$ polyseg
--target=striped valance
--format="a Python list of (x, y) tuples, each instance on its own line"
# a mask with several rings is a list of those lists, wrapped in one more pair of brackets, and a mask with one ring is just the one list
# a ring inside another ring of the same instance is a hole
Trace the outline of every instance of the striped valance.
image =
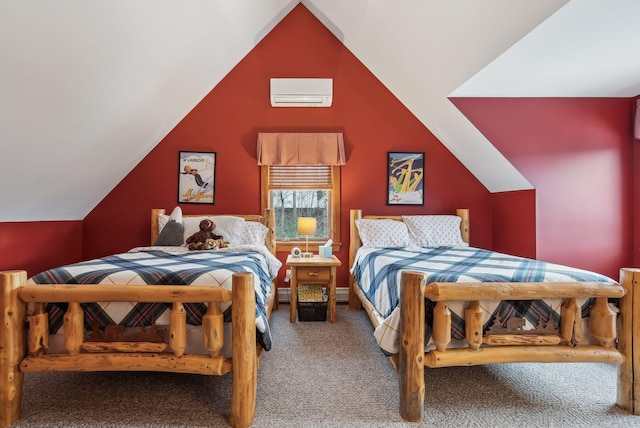
[(257, 150), (258, 165), (345, 165), (345, 155), (343, 137), (343, 133), (258, 133)]

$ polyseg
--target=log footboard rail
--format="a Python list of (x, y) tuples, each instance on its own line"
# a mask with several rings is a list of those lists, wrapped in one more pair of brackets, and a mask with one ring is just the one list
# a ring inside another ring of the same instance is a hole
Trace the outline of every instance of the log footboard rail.
[[(233, 427), (246, 427), (251, 425), (254, 415), (257, 386), (257, 370), (262, 351), (256, 343), (254, 278), (251, 273), (237, 273), (233, 275), (231, 292), (219, 286), (123, 285), (109, 285), (103, 286), (66, 284), (44, 285), (26, 285), (27, 275), (24, 271), (0, 271), (1, 315), (0, 342), (0, 426), (5, 427), (17, 421), (20, 416), (24, 372), (76, 371), (153, 371), (215, 375), (221, 375), (232, 372), (232, 395), (229, 422)], [(154, 302), (171, 303), (168, 344), (152, 342), (85, 342), (84, 314), (79, 304), (87, 302)], [(185, 354), (187, 342), (186, 315), (183, 303), (208, 302), (208, 309), (202, 320), (203, 344), (208, 354)], [(63, 332), (66, 352), (48, 354), (49, 338), (48, 315), (45, 310), (46, 302), (68, 302), (68, 309), (64, 316)], [(219, 354), (224, 342), (223, 316), (218, 305), (229, 300), (233, 304), (232, 318), (231, 359)], [(27, 317), (27, 306), (30, 302), (33, 306), (32, 314)]]
[[(400, 412), (403, 419), (415, 422), (422, 421), (424, 416), (424, 367), (468, 366), (473, 365), (520, 362), (599, 362), (619, 364), (618, 374), (617, 405), (635, 415), (640, 415), (640, 289), (635, 290), (640, 282), (640, 270), (621, 269), (620, 284), (594, 283), (520, 283), (516, 285), (508, 283), (434, 283), (427, 285), (424, 274), (405, 270), (401, 275), (401, 295), (400, 346), (398, 359)], [(479, 300), (529, 300), (555, 297), (562, 300), (559, 334), (518, 334), (482, 335), (482, 314), (478, 304)], [(447, 350), (451, 337), (451, 317), (447, 301), (470, 301), (465, 311), (465, 336), (469, 347)], [(582, 320), (577, 298), (595, 298), (595, 304), (590, 310), (588, 324), (590, 332), (598, 343), (594, 345), (583, 344)], [(425, 353), (424, 333), (425, 329), (425, 297), (435, 302), (432, 335), (436, 349)], [(608, 298), (620, 298), (618, 315), (608, 304)]]

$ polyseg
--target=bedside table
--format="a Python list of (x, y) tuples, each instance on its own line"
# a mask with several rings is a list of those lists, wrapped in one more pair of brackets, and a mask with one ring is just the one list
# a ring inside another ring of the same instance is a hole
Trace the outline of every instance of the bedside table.
[(342, 264), (340, 260), (334, 255), (330, 258), (326, 258), (315, 255), (311, 257), (293, 257), (289, 254), (286, 263), (291, 269), (290, 292), (290, 322), (295, 324), (297, 312), (297, 294), (296, 292), (298, 284), (322, 284), (326, 285), (328, 300), (328, 306), (329, 322), (336, 323), (336, 268)]

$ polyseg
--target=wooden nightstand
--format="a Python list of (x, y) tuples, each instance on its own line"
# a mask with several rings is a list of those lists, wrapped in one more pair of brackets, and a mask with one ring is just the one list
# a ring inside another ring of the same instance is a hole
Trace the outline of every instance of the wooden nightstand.
[(298, 284), (325, 284), (328, 298), (328, 306), (329, 322), (336, 323), (336, 268), (342, 264), (340, 260), (334, 255), (330, 258), (325, 258), (315, 255), (312, 257), (293, 257), (289, 254), (286, 263), (291, 269), (290, 292), (290, 322), (295, 324), (297, 312), (297, 294), (296, 292)]

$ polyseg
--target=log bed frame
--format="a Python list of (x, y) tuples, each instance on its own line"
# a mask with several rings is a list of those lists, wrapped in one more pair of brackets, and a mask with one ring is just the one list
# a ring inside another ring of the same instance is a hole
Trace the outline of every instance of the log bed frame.
[[(253, 275), (249, 273), (233, 273), (231, 292), (219, 286), (138, 285), (112, 285), (102, 288), (89, 285), (27, 285), (27, 272), (18, 270), (0, 272), (1, 313), (0, 342), (0, 426), (5, 427), (17, 421), (20, 416), (24, 372), (76, 371), (152, 371), (214, 375), (222, 375), (232, 372), (232, 393), (229, 420), (231, 427), (246, 427), (251, 425), (254, 415), (257, 385), (257, 371), (264, 351), (256, 342), (255, 309), (255, 293)], [(168, 344), (151, 342), (92, 342), (90, 347), (83, 343), (85, 334), (81, 303), (94, 301), (133, 302), (171, 302), (168, 348), (173, 352), (162, 352)], [(203, 344), (208, 354), (185, 354), (186, 340), (186, 314), (183, 303), (208, 302), (208, 311), (203, 317)], [(64, 341), (67, 352), (49, 354), (48, 316), (45, 311), (45, 302), (69, 302), (69, 308), (64, 317)], [(217, 303), (232, 301), (232, 330), (231, 359), (219, 354), (224, 343), (223, 318)], [(248, 221), (258, 221), (270, 228), (265, 243), (275, 256), (274, 216), (272, 210), (266, 210), (264, 215), (238, 215)], [(151, 243), (158, 235), (158, 216), (166, 211), (162, 209), (153, 209), (151, 217)], [(274, 284), (268, 297), (267, 319), (275, 303), (276, 288)], [(27, 304), (33, 304), (33, 314), (27, 317)]]
[[(401, 272), (400, 305), (401, 309), (399, 354), (390, 358), (399, 372), (399, 410), (402, 418), (411, 422), (423, 422), (425, 389), (424, 366), (432, 368), (522, 362), (601, 362), (618, 364), (617, 405), (635, 415), (640, 415), (640, 269), (623, 268), (620, 272), (620, 284), (574, 282), (542, 283), (436, 283), (426, 284), (426, 275), (413, 271)], [(533, 300), (543, 298), (563, 298), (558, 335), (526, 334), (483, 335), (479, 300)], [(451, 319), (447, 301), (468, 301), (465, 317), (467, 348), (447, 349), (450, 339)], [(581, 316), (576, 298), (594, 297), (596, 301), (589, 314), (589, 330), (598, 341), (598, 345), (579, 344), (581, 328), (575, 321)], [(355, 222), (359, 218), (402, 220), (402, 216), (382, 215), (362, 215), (362, 210), (350, 210), (350, 237), (349, 268), (353, 266), (357, 250), (362, 245)], [(349, 303), (351, 309), (365, 309), (375, 328), (383, 321), (350, 274)], [(436, 303), (432, 334), (436, 349), (425, 353), (424, 333), (425, 329), (425, 297)], [(462, 218), (461, 233), (465, 242), (469, 243), (469, 210), (460, 208), (456, 214)], [(608, 305), (608, 298), (620, 298), (618, 316)]]

